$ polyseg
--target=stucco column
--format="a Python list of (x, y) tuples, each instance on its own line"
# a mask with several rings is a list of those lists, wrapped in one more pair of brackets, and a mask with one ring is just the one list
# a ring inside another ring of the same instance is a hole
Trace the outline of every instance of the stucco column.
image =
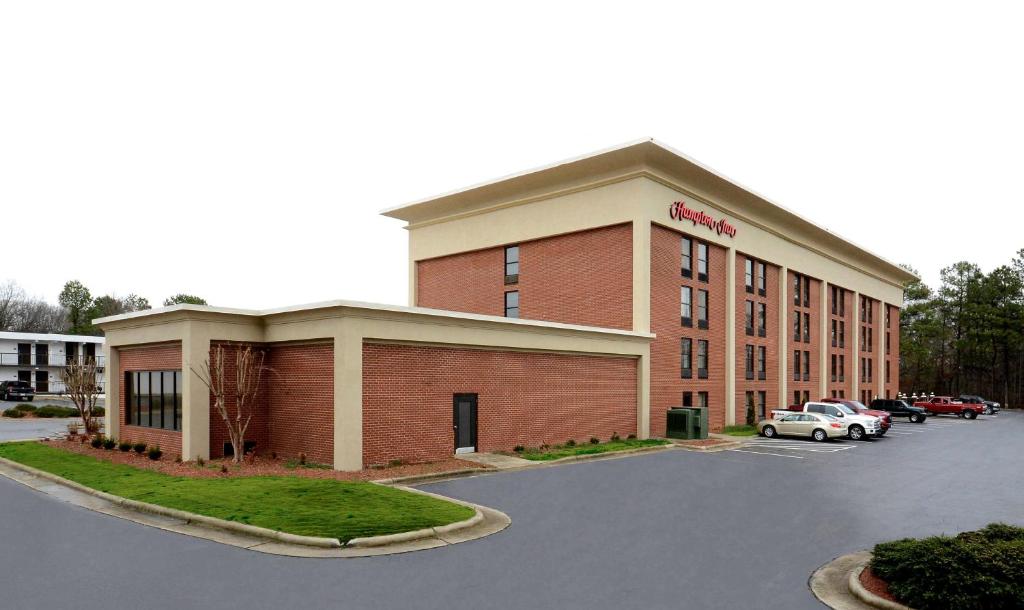
[(362, 403), (362, 349), (363, 337), (356, 330), (351, 319), (345, 319), (342, 324), (340, 333), (334, 337), (334, 469), (348, 471), (361, 470), (363, 466)]
[(831, 378), (830, 359), (831, 339), (830, 330), (829, 285), (823, 279), (820, 283), (819, 324), (819, 388), (820, 398), (829, 398), (828, 385)]
[(418, 284), (417, 273), (417, 266), (416, 261), (412, 259), (411, 252), (408, 263), (409, 267), (408, 276), (408, 304), (411, 308), (417, 306), (417, 288)]
[(859, 382), (861, 353), (860, 355), (860, 335), (861, 331), (860, 327), (861, 323), (860, 312), (860, 293), (855, 291), (853, 294), (853, 332), (851, 373), (852, 382), (851, 389), (851, 394), (848, 398), (852, 400), (859, 400), (859, 394), (860, 386)]
[(190, 321), (185, 326), (185, 330), (182, 340), (182, 399), (182, 460), (193, 460), (199, 457), (210, 459), (210, 410), (209, 389), (199, 377), (210, 357), (210, 339), (208, 327), (204, 324)]
[(788, 381), (787, 368), (789, 350), (788, 345), (789, 328), (787, 322), (787, 313), (793, 304), (787, 292), (789, 284), (788, 267), (781, 265), (779, 273), (779, 290), (780, 300), (778, 321), (779, 345), (779, 401), (778, 408), (784, 408), (788, 403)]
[(105, 426), (105, 434), (112, 438), (120, 438), (119, 426), (120, 418), (120, 380), (119, 353), (116, 347), (105, 342), (103, 349), (104, 363), (104, 384), (105, 400), (104, 404), (105, 412), (104, 420)]
[(632, 224), (632, 255), (633, 291), (632, 300), (633, 330), (639, 332), (650, 332), (651, 306), (651, 222), (644, 220), (634, 220)]
[(727, 250), (726, 267), (726, 314), (725, 377), (725, 419), (728, 426), (735, 425), (736, 389), (736, 249), (730, 246)]

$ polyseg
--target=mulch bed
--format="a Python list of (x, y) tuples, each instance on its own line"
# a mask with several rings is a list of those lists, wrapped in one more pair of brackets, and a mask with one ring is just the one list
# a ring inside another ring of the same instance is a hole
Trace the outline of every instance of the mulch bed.
[[(371, 468), (353, 472), (336, 471), (328, 467), (299, 466), (282, 458), (273, 459), (265, 456), (254, 456), (239, 464), (232, 462), (230, 458), (207, 460), (202, 467), (195, 462), (178, 463), (174, 461), (175, 456), (164, 454), (160, 460), (151, 460), (145, 455), (137, 454), (133, 451), (123, 452), (116, 447), (111, 450), (95, 449), (88, 442), (82, 443), (79, 437), (73, 440), (44, 441), (51, 446), (61, 448), (74, 453), (89, 456), (109, 462), (157, 471), (172, 476), (205, 478), (251, 476), (293, 476), (342, 480), (359, 480), (368, 481), (426, 474), (436, 474), (472, 468), (487, 469), (484, 465), (453, 458), (433, 462), (392, 466), (381, 468)], [(222, 466), (226, 466), (228, 473), (221, 472)]]
[(893, 602), (900, 603), (889, 591), (887, 583), (873, 573), (872, 569), (868, 565), (861, 573), (859, 577), (861, 584), (870, 592), (882, 598)]

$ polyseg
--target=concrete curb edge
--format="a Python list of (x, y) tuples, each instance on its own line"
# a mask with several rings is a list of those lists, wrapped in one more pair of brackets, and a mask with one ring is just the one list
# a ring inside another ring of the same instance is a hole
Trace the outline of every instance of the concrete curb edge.
[(885, 610), (913, 610), (905, 605), (885, 599), (871, 592), (864, 587), (860, 580), (860, 575), (868, 565), (866, 563), (855, 568), (850, 572), (848, 580), (848, 586), (852, 594), (861, 601), (871, 606)]

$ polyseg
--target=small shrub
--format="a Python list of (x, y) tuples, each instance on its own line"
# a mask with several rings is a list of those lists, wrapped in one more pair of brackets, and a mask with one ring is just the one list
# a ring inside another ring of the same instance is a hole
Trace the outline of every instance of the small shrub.
[(74, 437), (79, 434), (80, 427), (78, 423), (69, 423), (67, 426), (69, 436)]
[(81, 435), (78, 437), (81, 444), (85, 444), (89, 439), (88, 435)]
[(147, 454), (149, 459), (156, 461), (160, 459), (162, 455), (162, 451), (158, 445), (149, 448)]
[(74, 417), (78, 415), (78, 410), (76, 409), (52, 405), (47, 405), (36, 409), (35, 414), (36, 417), (43, 418), (63, 418)]
[(565, 444), (566, 447), (574, 447), (577, 445), (576, 444), (575, 440), (571, 439), (569, 439)]
[(596, 437), (591, 437), (589, 440), (590, 444), (595, 445), (599, 444), (600, 442), (600, 440)]
[(394, 459), (389, 461), (388, 466), (389, 467), (396, 467), (404, 465), (404, 461), (400, 459)]
[(272, 460), (276, 460), (278, 456), (277, 455), (276, 451), (271, 451), (270, 456)]
[(21, 403), (12, 408), (25, 413), (35, 413), (38, 409), (36, 406), (28, 403)]
[(618, 432), (613, 432), (610, 438), (610, 442), (617, 442), (621, 440), (621, 437), (616, 433)]
[(630, 434), (627, 436), (627, 440), (634, 440), (637, 438), (635, 434)]
[(512, 450), (516, 453), (522, 453), (525, 451), (525, 447), (522, 445), (516, 445)]
[(99, 449), (103, 445), (104, 439), (101, 435), (96, 435), (91, 439), (90, 443), (93, 448)]
[(179, 464), (183, 463), (182, 462), (182, 457), (180, 453), (179, 454), (175, 454), (174, 463)]
[(91, 434), (99, 432), (100, 427), (100, 423), (97, 419), (93, 419), (88, 423), (86, 431), (87, 433)]
[(137, 442), (133, 444), (132, 449), (138, 454), (145, 454), (147, 447), (146, 443), (142, 442)]
[(298, 461), (299, 465), (304, 466), (305, 466), (307, 461), (307, 457), (305, 453), (300, 453), (298, 457)]
[(14, 409), (8, 409), (2, 412), (3, 417), (12, 418), (22, 418), (25, 416), (25, 412)]
[(543, 444), (539, 446), (540, 451), (547, 451), (549, 448), (550, 450), (550, 445), (546, 444)]
[(228, 469), (226, 464), (222, 463), (220, 468), (220, 472), (223, 474), (228, 474)]
[(117, 445), (117, 441), (113, 438), (105, 437), (102, 444), (103, 448), (107, 450), (111, 450)]
[(133, 442), (126, 440), (121, 440), (118, 444), (118, 449), (122, 452), (126, 452), (126, 453), (131, 451), (133, 447)]
[(204, 457), (198, 456), (196, 458), (196, 463), (198, 467), (204, 467), (205, 463)]
[(92, 410), (92, 415), (96, 417), (101, 417), (105, 415), (105, 409), (102, 407), (94, 407)]

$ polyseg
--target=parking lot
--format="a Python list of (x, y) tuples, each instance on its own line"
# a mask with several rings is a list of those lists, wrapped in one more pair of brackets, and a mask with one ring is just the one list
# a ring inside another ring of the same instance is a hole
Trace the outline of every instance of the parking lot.
[[(365, 608), (449, 608), (454, 604), (477, 608), (551, 607), (570, 608), (821, 609), (806, 585), (810, 572), (835, 557), (893, 538), (958, 532), (998, 521), (1024, 525), (1024, 472), (1020, 467), (1024, 413), (1005, 412), (970, 422), (943, 416), (917, 426), (898, 421), (886, 438), (867, 442), (755, 441), (741, 450), (710, 453), (674, 450), (514, 472), (481, 475), (422, 486), (428, 490), (498, 508), (513, 518), (511, 527), (493, 536), (436, 550), (351, 560), (299, 559), (264, 555), (143, 526), (71, 506), (0, 477), (0, 540), (5, 541), (0, 563), (6, 608), (66, 607), (95, 608), (129, 605), (145, 597), (148, 607), (174, 609), (186, 607), (274, 608), (294, 606)], [(76, 568), (98, 562), (104, 567), (83, 575)], [(53, 574), (64, 574), (64, 586), (52, 587)], [(83, 588), (103, 595), (82, 595)]]

